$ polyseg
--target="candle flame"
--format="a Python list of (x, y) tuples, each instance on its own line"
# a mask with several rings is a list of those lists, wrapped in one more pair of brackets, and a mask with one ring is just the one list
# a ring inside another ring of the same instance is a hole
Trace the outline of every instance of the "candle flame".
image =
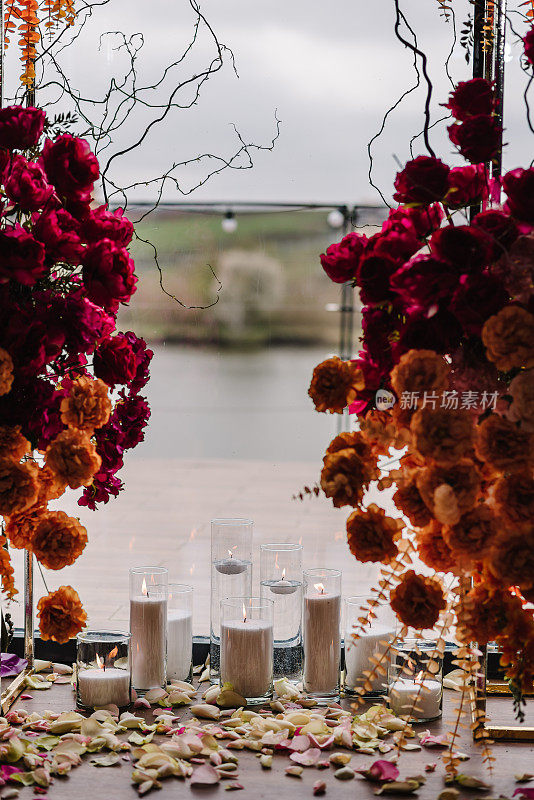
[(282, 580), (285, 580), (286, 569), (284, 568), (282, 572)]
[(189, 572), (191, 576), (192, 576), (195, 570), (195, 565), (194, 562), (190, 568)]
[(103, 670), (105, 668), (104, 664), (104, 660), (100, 659), (99, 655), (97, 653), (96, 657), (96, 661), (97, 665), (98, 668)]
[(149, 595), (148, 594), (146, 580), (147, 579), (143, 578), (142, 587), (142, 594), (145, 596)]
[(118, 652), (118, 648), (116, 645), (110, 652), (108, 655), (108, 657), (110, 661), (117, 656)]
[(246, 612), (245, 605), (243, 602), (242, 612), (243, 610), (243, 621), (245, 622), (247, 621), (247, 617)]
[(318, 593), (323, 594), (325, 593), (324, 586), (322, 583), (317, 583), (319, 584), (314, 584), (314, 588), (316, 589)]

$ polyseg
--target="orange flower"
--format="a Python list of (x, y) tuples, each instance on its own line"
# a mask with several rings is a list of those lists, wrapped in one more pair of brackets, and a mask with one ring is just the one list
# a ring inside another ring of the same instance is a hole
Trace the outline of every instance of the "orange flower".
[(474, 435), (474, 428), (470, 412), (463, 410), (433, 409), (427, 406), (418, 410), (412, 418), (410, 426), (415, 448), (423, 457), (431, 459), (440, 464), (453, 464), (463, 457), (467, 456), (472, 447)]
[(13, 381), (13, 370), (14, 368), (12, 359), (8, 352), (2, 348), (0, 348), (0, 396), (10, 392)]
[(395, 505), (409, 520), (411, 524), (417, 527), (424, 527), (429, 524), (432, 518), (430, 512), (424, 502), (417, 486), (414, 473), (408, 479), (401, 482), (396, 492), (393, 496), (393, 501)]
[(74, 563), (84, 549), (87, 542), (87, 531), (77, 519), (68, 516), (62, 511), (44, 513), (35, 529), (31, 544), (32, 551), (40, 563), (49, 569), (57, 570)]
[(528, 532), (504, 530), (494, 540), (485, 561), (487, 566), (494, 577), (507, 586), (517, 586), (528, 591), (534, 587), (534, 527), (531, 526)]
[(422, 398), (425, 392), (443, 390), (447, 388), (450, 370), (449, 364), (445, 361), (444, 357), (430, 350), (410, 350), (402, 355), (398, 363), (391, 372), (391, 384), (399, 398), (404, 392), (419, 393)]
[(46, 506), (42, 505), (36, 504), (21, 513), (13, 515), (6, 519), (6, 527), (5, 531), (12, 546), (17, 549), (30, 549), (34, 533), (37, 526), (46, 512)]
[(62, 645), (80, 632), (86, 623), (87, 617), (76, 591), (70, 586), (61, 586), (58, 590), (51, 592), (45, 597), (40, 598), (37, 605), (37, 609), (40, 620), (39, 629), (43, 640), (53, 640)]
[(477, 456), (493, 468), (499, 471), (506, 471), (519, 472), (527, 468), (534, 461), (534, 449), (533, 445), (534, 437), (530, 434), (517, 428), (517, 426), (508, 420), (495, 414), (485, 419), (477, 428), (475, 447)]
[(498, 533), (497, 521), (490, 507), (483, 503), (477, 505), (474, 509), (463, 515), (457, 524), (449, 528), (445, 528), (443, 533), (445, 540), (458, 564), (463, 571), (472, 572), (475, 568), (476, 563), (484, 559)]
[(90, 434), (96, 429), (101, 427), (108, 422), (111, 412), (111, 402), (108, 396), (108, 387), (101, 379), (92, 379), (84, 375), (72, 383), (68, 396), (62, 399), (60, 409), (62, 422), (69, 427), (84, 431)]
[(399, 583), (390, 593), (390, 605), (404, 625), (418, 629), (431, 629), (436, 624), (441, 610), (445, 609), (447, 604), (441, 584), (437, 579), (423, 576), (410, 570), (403, 574)]
[(463, 459), (450, 466), (431, 465), (420, 470), (416, 477), (416, 484), (423, 500), (435, 518), (443, 524), (456, 524), (462, 515), (474, 507), (480, 491), (480, 476), (474, 462), (468, 459)]
[(48, 467), (44, 466), (39, 471), (39, 491), (38, 502), (45, 505), (49, 500), (56, 499), (64, 493), (66, 487), (64, 482), (57, 477)]
[(534, 366), (534, 316), (520, 306), (508, 305), (486, 321), (482, 329), (482, 340), (485, 347), (487, 357), (490, 361), (494, 362), (499, 370), (506, 372), (516, 367), (530, 368)]
[(433, 520), (429, 525), (422, 530), (417, 532), (416, 538), (418, 553), (421, 560), (428, 566), (438, 571), (445, 572), (453, 571), (456, 565), (454, 556), (444, 537), (441, 524)]
[(534, 478), (528, 475), (518, 473), (508, 477), (502, 477), (495, 483), (493, 497), (496, 514), (506, 523), (518, 528), (531, 526), (534, 519)]
[(321, 474), (321, 486), (326, 496), (332, 498), (335, 507), (341, 507), (345, 505), (356, 506), (362, 501), (364, 491), (368, 488), (370, 481), (376, 479), (379, 473), (375, 463), (368, 458), (362, 458), (353, 448), (348, 448), (332, 453), (327, 453), (323, 460), (324, 465)]
[(7, 516), (22, 512), (34, 504), (37, 498), (38, 490), (38, 483), (37, 479), (38, 467), (34, 462), (30, 461), (20, 464), (8, 458), (0, 458), (0, 515)]
[(384, 510), (372, 503), (365, 511), (354, 510), (347, 519), (347, 534), (349, 547), (352, 554), (361, 562), (379, 562), (388, 563), (398, 555), (398, 549), (395, 541), (400, 537), (403, 526), (402, 520), (386, 517)]
[(13, 599), (18, 592), (14, 584), (14, 571), (8, 550), (5, 547), (6, 541), (5, 537), (0, 535), (0, 574), (2, 589), (9, 599)]
[(344, 409), (356, 399), (358, 391), (364, 390), (364, 381), (362, 372), (352, 361), (344, 361), (337, 357), (333, 357), (324, 361), (315, 367), (308, 393), (314, 403), (316, 410), (320, 412), (342, 413)]
[(20, 461), (22, 457), (30, 452), (31, 446), (27, 439), (22, 435), (20, 426), (11, 427), (9, 426), (0, 426), (0, 457), (5, 458), (10, 458), (16, 461)]
[(352, 449), (363, 459), (370, 458), (372, 453), (370, 445), (360, 432), (342, 432), (331, 441), (326, 451), (327, 455), (345, 449)]
[(534, 369), (530, 369), (519, 373), (510, 383), (509, 391), (513, 398), (513, 402), (509, 410), (509, 418), (515, 422), (519, 422), (521, 429), (534, 433)]
[(69, 429), (59, 434), (51, 443), (46, 450), (45, 465), (63, 486), (67, 485), (72, 489), (90, 485), (94, 475), (99, 469), (101, 465), (101, 459), (87, 435), (80, 431)]
[(467, 643), (475, 641), (483, 645), (496, 639), (507, 627), (514, 613), (521, 605), (519, 598), (513, 596), (507, 591), (497, 587), (489, 587), (484, 583), (477, 584), (461, 599), (457, 612), (457, 635), (460, 641)]
[(388, 454), (390, 445), (400, 450), (409, 443), (410, 437), (404, 427), (398, 430), (391, 415), (387, 412), (375, 410), (371, 410), (360, 422), (360, 426), (361, 434), (372, 444), (373, 448), (377, 453), (384, 454)]

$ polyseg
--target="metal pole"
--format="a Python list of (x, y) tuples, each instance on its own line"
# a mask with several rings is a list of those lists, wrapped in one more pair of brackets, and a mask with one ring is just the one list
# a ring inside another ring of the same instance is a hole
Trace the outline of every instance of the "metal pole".
[[(354, 303), (354, 291), (350, 281), (343, 284), (341, 291), (340, 322), (340, 338), (339, 349), (340, 357), (344, 360), (349, 360), (353, 354)], [(346, 206), (341, 209), (344, 218), (343, 227), (343, 236), (346, 236), (351, 230), (355, 220), (356, 210), (351, 210)], [(337, 415), (337, 432), (350, 429), (350, 416), (347, 408), (343, 414)]]

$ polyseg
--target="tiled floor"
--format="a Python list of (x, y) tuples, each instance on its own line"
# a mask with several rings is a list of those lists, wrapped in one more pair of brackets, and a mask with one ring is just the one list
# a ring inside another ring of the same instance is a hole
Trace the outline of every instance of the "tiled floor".
[[(166, 565), (174, 581), (194, 584), (195, 590), (194, 631), (207, 634), (209, 627), (210, 556), (210, 518), (245, 516), (254, 519), (255, 566), (254, 579), (257, 591), (259, 576), (259, 543), (268, 541), (301, 542), (304, 546), (304, 566), (336, 567), (343, 569), (343, 594), (367, 593), (375, 576), (375, 568), (357, 564), (348, 551), (344, 532), (347, 510), (337, 510), (324, 498), (293, 500), (292, 495), (306, 484), (313, 485), (318, 475), (318, 463), (270, 463), (263, 461), (130, 459), (121, 473), (127, 488), (120, 496), (96, 512), (78, 507), (74, 497), (65, 496), (56, 504), (68, 513), (79, 516), (88, 529), (89, 543), (76, 564), (57, 573), (45, 570), (45, 578), (50, 589), (69, 583), (77, 589), (88, 613), (90, 625), (123, 628), (128, 626), (128, 570), (131, 566)], [(17, 571), (17, 584), (22, 590), (22, 553), (13, 550)], [(35, 580), (36, 601), (43, 593), (43, 582), (37, 570)], [(16, 624), (22, 623), (22, 607), (20, 603), (13, 610)]]

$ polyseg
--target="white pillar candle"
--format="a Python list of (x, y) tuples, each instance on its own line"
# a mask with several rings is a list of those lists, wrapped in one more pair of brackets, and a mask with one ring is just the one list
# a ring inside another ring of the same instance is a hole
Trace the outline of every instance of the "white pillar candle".
[(273, 665), (273, 628), (272, 623), (261, 620), (229, 620), (221, 623), (221, 683), (230, 682), (237, 693), (248, 699), (263, 697), (271, 692)]
[(130, 671), (115, 668), (97, 669), (80, 670), (77, 677), (79, 697), (82, 704), (88, 708), (92, 708), (115, 704), (120, 708), (129, 705), (130, 699)]
[(441, 716), (442, 682), (430, 679), (418, 679), (400, 678), (389, 687), (389, 703), (393, 712), (398, 715), (405, 715), (410, 714), (415, 719), (428, 720)]
[(132, 682), (135, 689), (143, 691), (150, 689), (164, 686), (166, 678), (165, 662), (166, 658), (167, 599), (155, 596), (138, 595), (132, 598), (130, 604), (131, 655), (132, 663)]
[(173, 609), (168, 611), (167, 624), (167, 679), (188, 680), (190, 673), (192, 658), (192, 615), (185, 610)]
[[(363, 670), (372, 671), (375, 666), (370, 657), (381, 658), (387, 647), (387, 643), (393, 639), (394, 631), (386, 626), (377, 624), (363, 632), (356, 641), (348, 634), (345, 640), (345, 687), (351, 689), (363, 686), (366, 677)], [(390, 659), (386, 658), (383, 663), (386, 674), (377, 675), (371, 680), (372, 688), (368, 691), (377, 692), (385, 690), (386, 678), (387, 671)]]
[(303, 631), (304, 645), (304, 688), (306, 692), (319, 693), (333, 693), (338, 690), (339, 682), (340, 654), (341, 647), (340, 634), (340, 614), (341, 598), (339, 594), (322, 593), (319, 589), (317, 594), (308, 594), (304, 599)]

